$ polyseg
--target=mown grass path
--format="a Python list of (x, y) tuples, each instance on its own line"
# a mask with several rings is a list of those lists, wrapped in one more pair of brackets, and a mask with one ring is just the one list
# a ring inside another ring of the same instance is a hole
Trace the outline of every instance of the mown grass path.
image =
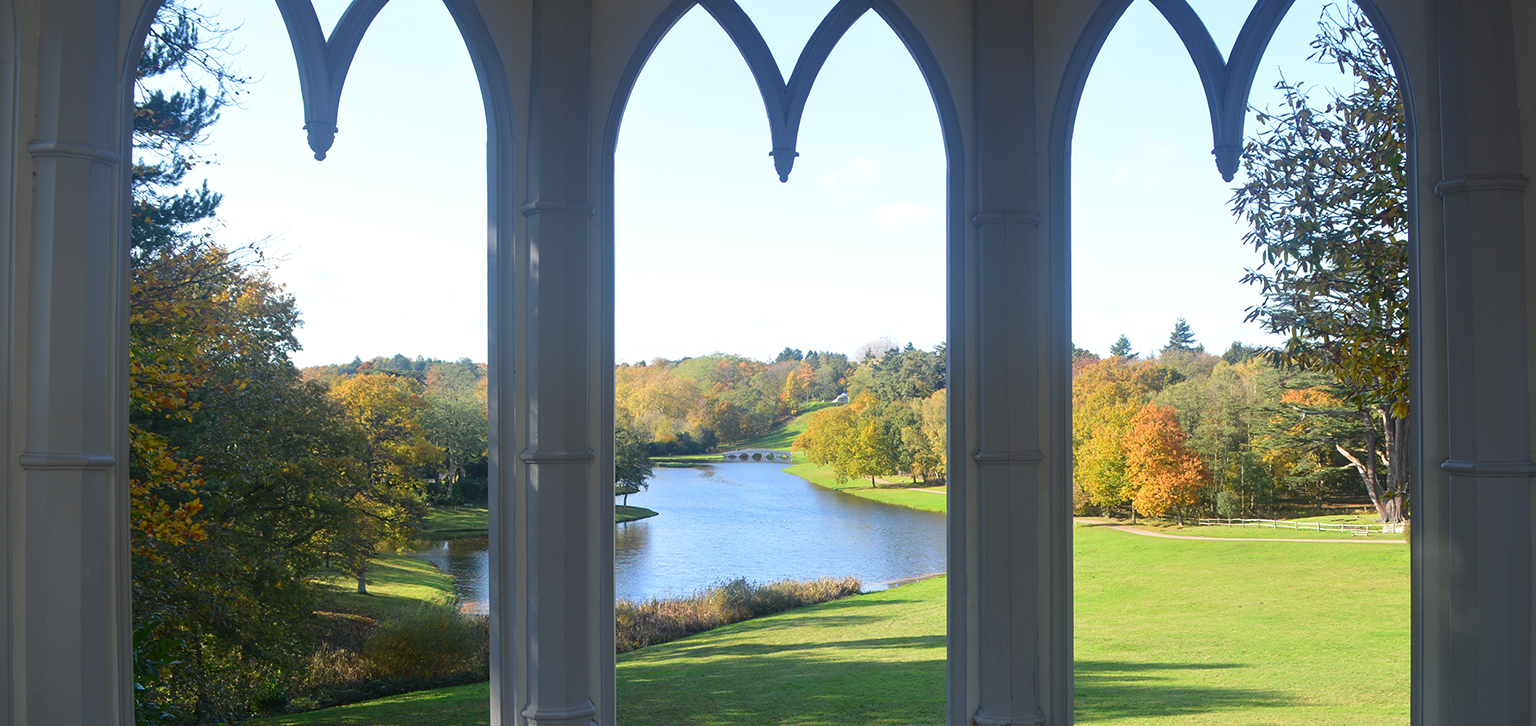
[[(1102, 527), (1078, 526), (1074, 535), (1077, 723), (1116, 726), (1402, 726), (1408, 722), (1409, 640), (1408, 549), (1304, 542), (1196, 541), (1136, 536)], [(631, 726), (901, 725), (943, 723), (945, 579), (938, 579), (755, 620), (619, 656), (619, 722)], [(488, 723), (487, 690), (481, 685), (415, 694), (258, 723), (306, 726), (379, 725), (455, 726)]]

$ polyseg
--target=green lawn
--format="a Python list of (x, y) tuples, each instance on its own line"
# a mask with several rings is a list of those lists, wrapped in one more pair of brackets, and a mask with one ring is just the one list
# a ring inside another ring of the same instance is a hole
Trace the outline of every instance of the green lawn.
[(1101, 724), (1291, 726), (1315, 724), (1400, 725), (1408, 723), (1409, 673), (1409, 548), (1360, 544), (1217, 542), (1150, 538), (1093, 527), (1078, 527), (1074, 539), (1078, 723)]
[(245, 723), (254, 726), (489, 726), (489, 683), (477, 683), (443, 689), (415, 692), (306, 713), (258, 719)]
[[(1408, 548), (1299, 543), (1226, 543), (1149, 538), (1092, 526), (1075, 529), (1076, 723), (1121, 726), (1333, 726), (1403, 726), (1408, 721), (1409, 603)], [(620, 656), (618, 669), (619, 721), (630, 725), (905, 724), (942, 723), (944, 668), (944, 578), (751, 621)], [(485, 685), (408, 695), (259, 723), (325, 726), (356, 724), (442, 726), (488, 723)]]
[(420, 532), (422, 539), (451, 539), (465, 537), (488, 536), (488, 508), (467, 506), (433, 506), (422, 524)]
[(426, 561), (405, 555), (379, 553), (370, 561), (367, 575), (369, 595), (361, 595), (356, 592), (356, 578), (350, 575), (334, 574), (321, 580), (321, 584), (330, 591), (327, 596), (346, 612), (365, 613), (377, 617), (385, 617), (399, 610), (414, 607), (421, 601), (451, 602), (457, 596), (452, 577)]
[(945, 512), (947, 497), (942, 492), (942, 487), (938, 487), (939, 491), (926, 491), (885, 486), (872, 488), (868, 479), (854, 479), (841, 483), (836, 482), (832, 467), (803, 462), (786, 467), (785, 472), (798, 476), (820, 486), (852, 495), (896, 505), (927, 511)]
[[(470, 507), (442, 506), (432, 507), (424, 521), (420, 533), (420, 539), (451, 539), (467, 537), (483, 537), (489, 535), (488, 509), (484, 507)], [(628, 507), (615, 504), (615, 522), (621, 523), (658, 515), (655, 511), (639, 507)]]
[(615, 505), (615, 513), (616, 523), (623, 523), (655, 516), (658, 514), (656, 511), (641, 507), (621, 505)]

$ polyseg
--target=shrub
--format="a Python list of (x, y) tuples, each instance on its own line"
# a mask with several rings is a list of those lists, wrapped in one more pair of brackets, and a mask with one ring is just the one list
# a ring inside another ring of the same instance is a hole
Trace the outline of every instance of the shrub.
[(423, 603), (383, 622), (372, 634), (363, 652), (363, 660), (375, 677), (389, 679), (424, 678), (442, 678), (478, 669), (485, 658), (486, 639), (482, 632), (482, 623), (461, 613), (452, 605)]
[(361, 681), (368, 678), (368, 666), (358, 654), (352, 651), (327, 644), (320, 644), (310, 658), (306, 671), (304, 686), (308, 689), (314, 689)]
[(620, 599), (616, 604), (616, 650), (621, 653), (674, 640), (728, 624), (804, 606), (843, 598), (861, 592), (861, 583), (856, 577), (822, 578), (808, 581), (784, 580), (757, 585), (740, 578), (679, 598), (653, 599), (638, 603)]
[(1216, 500), (1216, 511), (1221, 517), (1231, 519), (1240, 518), (1242, 513), (1241, 508), (1241, 501), (1233, 492), (1226, 490), (1222, 490), (1217, 493)]

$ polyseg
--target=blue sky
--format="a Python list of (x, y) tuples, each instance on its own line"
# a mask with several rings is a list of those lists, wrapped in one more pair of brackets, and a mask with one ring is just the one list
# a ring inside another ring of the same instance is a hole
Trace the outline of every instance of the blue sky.
[[(643, 72), (627, 110), (616, 160), (617, 355), (627, 361), (724, 351), (769, 358), (784, 346), (850, 352), (877, 336), (928, 347), (944, 339), (944, 156), (929, 93), (902, 45), (873, 13), (858, 21), (820, 74), (805, 113), (795, 171), (786, 185), (772, 171), (766, 122), (752, 78), (728, 38), (697, 8), (672, 30)], [(337, 140), (325, 162), (315, 162), (305, 144), (299, 92), (290, 47), (275, 4), (224, 1), (204, 5), (233, 26), (238, 68), (257, 78), (214, 130), (209, 184), (225, 194), (222, 236), (231, 243), (262, 240), (277, 258), (272, 275), (296, 295), (305, 320), (297, 362), (308, 365), (399, 353), (485, 360), (484, 118), (471, 65), (447, 13), (436, 0), (391, 0), (356, 54), (342, 102)], [(1123, 332), (1140, 352), (1160, 348), (1178, 315), (1188, 319), (1201, 342), (1218, 353), (1234, 340), (1266, 341), (1242, 316), (1258, 296), (1237, 280), (1257, 260), (1227, 208), (1232, 185), (1222, 182), (1211, 158), (1208, 118), (1197, 75), (1177, 37), (1146, 0), (1135, 1), (1101, 53), (1083, 98), (1074, 143), (1074, 341), (1101, 354)], [(1261, 65), (1254, 104), (1276, 104), (1271, 88), (1283, 67), (1287, 78), (1336, 83), (1335, 71), (1304, 61), (1322, 2), (1298, 0)], [(766, 37), (785, 73), (833, 0), (740, 0)], [(1221, 48), (1229, 49), (1251, 5), (1229, 0), (1192, 0)], [(327, 29), (346, 6), (344, 0), (321, 0), (316, 7)]]

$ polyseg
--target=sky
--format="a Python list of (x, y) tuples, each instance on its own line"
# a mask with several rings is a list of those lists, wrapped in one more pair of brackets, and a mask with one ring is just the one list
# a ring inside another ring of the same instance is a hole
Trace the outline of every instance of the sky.
[[(860, 19), (829, 58), (806, 104), (795, 171), (784, 185), (773, 171), (765, 113), (750, 74), (731, 42), (706, 13), (696, 8), (673, 28), (643, 70), (625, 113), (616, 159), (616, 355), (627, 362), (725, 352), (769, 359), (784, 347), (852, 353), (875, 337), (929, 348), (944, 339), (944, 153), (930, 95), (903, 45), (873, 12)], [(272, 276), (295, 295), (304, 320), (295, 362), (301, 366), (393, 355), (486, 359), (484, 114), (471, 64), (448, 14), (437, 0), (392, 0), (378, 16), (357, 52), (342, 97), (336, 141), (325, 162), (314, 161), (305, 141), (301, 100), (291, 48), (275, 4), (206, 0), (200, 5), (229, 27), (234, 66), (253, 79), (213, 131), (207, 152), (215, 163), (198, 169), (224, 198), (219, 236), (228, 244), (260, 243), (268, 251)], [(1178, 316), (1187, 318), (1201, 344), (1218, 353), (1233, 341), (1272, 342), (1243, 316), (1259, 297), (1238, 279), (1259, 261), (1226, 205), (1234, 185), (1222, 182), (1212, 159), (1208, 115), (1196, 72), (1174, 32), (1146, 0), (1136, 0), (1109, 38), (1085, 89), (1073, 144), (1073, 340), (1102, 355), (1121, 333), (1143, 354), (1162, 347)], [(1274, 107), (1279, 76), (1326, 84), (1339, 82), (1336, 70), (1306, 61), (1322, 1), (1297, 0), (1261, 64), (1252, 104)], [(833, 0), (739, 0), (764, 35), (785, 74)], [(1223, 51), (1231, 47), (1251, 4), (1230, 0), (1191, 0)], [(346, 6), (345, 0), (317, 0), (322, 26), (330, 28)]]

